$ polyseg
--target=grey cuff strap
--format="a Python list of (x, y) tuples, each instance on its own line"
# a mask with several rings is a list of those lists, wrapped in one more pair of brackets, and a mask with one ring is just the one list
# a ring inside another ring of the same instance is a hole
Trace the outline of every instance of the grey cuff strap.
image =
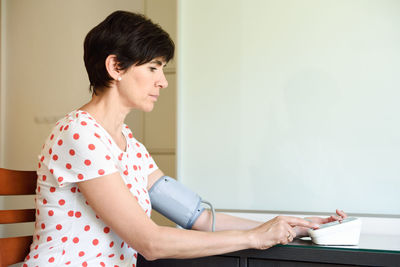
[(157, 211), (180, 226), (186, 229), (191, 229), (194, 223), (204, 210), (201, 206), (201, 197), (171, 177), (163, 176), (155, 182), (155, 184), (150, 188), (149, 193), (151, 202), (153, 209)]

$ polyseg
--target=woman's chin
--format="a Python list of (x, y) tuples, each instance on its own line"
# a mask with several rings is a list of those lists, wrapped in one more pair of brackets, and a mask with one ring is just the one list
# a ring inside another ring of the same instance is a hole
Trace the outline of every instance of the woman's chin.
[(151, 112), (154, 108), (154, 104), (150, 104), (152, 105), (148, 105), (146, 106), (141, 108), (142, 111), (145, 112)]

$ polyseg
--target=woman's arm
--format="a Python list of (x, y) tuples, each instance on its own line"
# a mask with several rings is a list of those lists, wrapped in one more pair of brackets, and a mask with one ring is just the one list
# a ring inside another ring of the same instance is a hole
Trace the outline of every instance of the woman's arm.
[(158, 226), (147, 216), (127, 187), (118, 172), (98, 178), (78, 183), (79, 189), (98, 216), (118, 235), (147, 259), (152, 260), (160, 258), (189, 258), (206, 256), (225, 253), (248, 248), (265, 249), (277, 244), (285, 244), (291, 241), (296, 234), (292, 227), (296, 226), (317, 227), (312, 223), (299, 218), (281, 216), (250, 230), (242, 230), (222, 231), (213, 233)]
[(148, 179), (147, 190), (149, 191), (150, 189), (154, 184), (157, 180), (163, 176), (164, 176), (164, 173), (159, 169), (156, 170), (152, 172), (152, 173), (148, 175)]
[[(216, 215), (215, 224), (216, 222), (215, 229), (216, 231), (229, 230), (246, 230), (257, 227), (263, 223), (255, 221), (241, 218), (221, 213), (215, 213)], [(212, 230), (212, 214), (210, 210), (204, 210), (194, 224), (192, 228), (193, 230), (210, 231)], [(163, 173), (159, 168), (149, 175), (148, 180), (148, 185), (147, 189), (149, 190), (158, 179), (165, 175)]]
[[(216, 216), (215, 221), (215, 231), (232, 230), (246, 230), (254, 228), (260, 226), (262, 222), (252, 220), (238, 217), (216, 212), (215, 215)], [(212, 231), (212, 214), (210, 210), (205, 210), (199, 217), (194, 224), (192, 228), (194, 230), (208, 231)]]
[[(215, 213), (215, 231), (232, 230), (246, 230), (254, 228), (259, 226), (263, 224), (263, 222), (237, 217), (222, 213)], [(199, 217), (194, 224), (192, 228), (193, 230), (208, 231), (212, 231), (212, 214), (210, 210), (205, 210)], [(307, 220), (317, 224), (322, 224), (342, 219), (347, 217), (346, 213), (340, 210), (336, 210), (336, 214), (326, 218), (317, 217), (313, 217), (305, 218)], [(149, 175), (148, 182), (148, 191), (154, 183), (161, 177), (164, 175), (162, 171), (158, 169)], [(308, 235), (307, 231), (308, 227), (295, 227), (297, 237), (302, 237)]]
[[(258, 226), (262, 224), (262, 222), (252, 220), (229, 215), (222, 213), (215, 213), (215, 231), (228, 230), (244, 230), (253, 228)], [(211, 231), (212, 225), (212, 214), (210, 210), (205, 210), (199, 217), (193, 225), (192, 229), (196, 230), (207, 231)], [(347, 217), (347, 214), (341, 210), (336, 209), (336, 214), (329, 217), (324, 218), (318, 217), (308, 217), (304, 219), (310, 221), (319, 225), (339, 220), (342, 220)], [(308, 227), (295, 227), (296, 235), (298, 237), (303, 237), (308, 235), (307, 231)]]

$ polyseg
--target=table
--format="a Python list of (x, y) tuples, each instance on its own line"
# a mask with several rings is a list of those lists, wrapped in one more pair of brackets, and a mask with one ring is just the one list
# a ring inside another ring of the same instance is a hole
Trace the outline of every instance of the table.
[(139, 257), (138, 262), (138, 267), (198, 267), (202, 266), (213, 267), (244, 267), (279, 266), (285, 267), (294, 266), (303, 267), (308, 266), (312, 267), (327, 266), (381, 266), (400, 267), (400, 236), (368, 235), (361, 235), (359, 245), (357, 246), (321, 246), (313, 244), (309, 239), (298, 239), (287, 245), (278, 245), (267, 250), (262, 251), (258, 250), (245, 250), (221, 255), (192, 259), (179, 260), (177, 259), (165, 259), (148, 262), (143, 257)]

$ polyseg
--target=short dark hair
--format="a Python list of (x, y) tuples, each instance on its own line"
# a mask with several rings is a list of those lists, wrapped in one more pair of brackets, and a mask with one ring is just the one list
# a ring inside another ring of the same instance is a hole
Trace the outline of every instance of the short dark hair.
[(159, 25), (154, 23), (143, 15), (124, 11), (116, 11), (111, 14), (103, 21), (91, 30), (87, 35), (84, 42), (84, 60), (90, 83), (90, 89), (94, 94), (108, 88), (112, 79), (106, 70), (105, 63), (106, 58), (110, 55), (115, 55), (118, 62), (118, 69), (125, 70), (134, 64), (141, 65), (149, 62), (157, 57), (161, 57), (167, 62), (173, 58), (175, 46), (168, 33), (163, 30)]

